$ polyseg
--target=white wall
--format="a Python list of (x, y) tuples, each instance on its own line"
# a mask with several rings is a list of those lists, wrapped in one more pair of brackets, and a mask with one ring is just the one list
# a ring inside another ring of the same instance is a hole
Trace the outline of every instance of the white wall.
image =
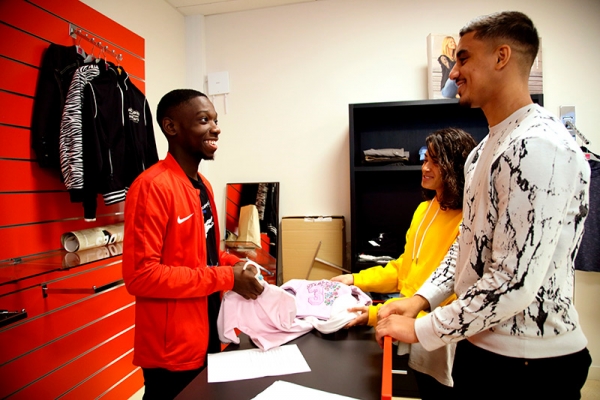
[(348, 103), (427, 99), (427, 77), (426, 38), (429, 33), (456, 33), (471, 17), (503, 9), (518, 9), (530, 15), (538, 27), (543, 43), (544, 89), (546, 107), (557, 114), (560, 105), (575, 105), (579, 129), (600, 149), (600, 133), (596, 132), (599, 81), (596, 68), (600, 59), (600, 53), (590, 51), (600, 33), (600, 5), (599, 1), (580, 2), (552, 0), (539, 7), (539, 2), (505, 0), (482, 2), (477, 0), (453, 1), (429, 1), (424, 8), (423, 3), (410, 0), (328, 0), (206, 17), (206, 72), (229, 71), (231, 88), (226, 115), (222, 98), (216, 98), (222, 132), (217, 159), (207, 172), (218, 191), (228, 182), (247, 181), (281, 181), (281, 216), (313, 214), (342, 214), (348, 219), (350, 214), (349, 185)]
[[(522, 10), (534, 20), (542, 38), (545, 107), (558, 114), (560, 105), (576, 105), (577, 127), (591, 140), (590, 148), (600, 155), (599, 108), (600, 79), (596, 71), (600, 61), (600, 52), (594, 50), (600, 33), (600, 3), (596, 0), (548, 0), (542, 3), (531, 0), (498, 0), (494, 2), (438, 0), (419, 2), (411, 0), (327, 0), (235, 13), (186, 19), (162, 0), (83, 0), (88, 4), (146, 39), (146, 81), (148, 98), (154, 109), (163, 94), (186, 83), (185, 31), (198, 33), (191, 24), (204, 24), (206, 51), (198, 57), (200, 70), (210, 72), (229, 71), (231, 92), (227, 100), (227, 114), (223, 95), (215, 98), (222, 133), (216, 160), (200, 167), (215, 188), (218, 203), (224, 205), (225, 184), (229, 182), (277, 181), (281, 183), (280, 216), (325, 214), (344, 215), (349, 223), (350, 208), (348, 124), (348, 103), (427, 99), (426, 37), (430, 33), (456, 33), (471, 17), (505, 9)], [(589, 377), (600, 379), (600, 325), (597, 305), (600, 298), (600, 274), (578, 272), (576, 278), (576, 302), (594, 361)], [(159, 155), (164, 157), (167, 142), (160, 141)]]

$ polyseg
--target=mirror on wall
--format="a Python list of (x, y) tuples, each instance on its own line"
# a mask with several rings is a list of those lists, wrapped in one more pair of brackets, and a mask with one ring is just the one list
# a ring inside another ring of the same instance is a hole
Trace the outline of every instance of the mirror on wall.
[(242, 211), (243, 217), (241, 223), (248, 224), (248, 213), (244, 213), (246, 206), (255, 206), (250, 223), (255, 225), (258, 219), (260, 234), (260, 243), (255, 244), (260, 247), (276, 260), (278, 256), (279, 231), (278, 233), (279, 221), (279, 182), (261, 182), (259, 183), (231, 183), (227, 184), (226, 200), (226, 207), (225, 240), (229, 242), (239, 240), (241, 234), (246, 235), (245, 226), (240, 227), (240, 212)]

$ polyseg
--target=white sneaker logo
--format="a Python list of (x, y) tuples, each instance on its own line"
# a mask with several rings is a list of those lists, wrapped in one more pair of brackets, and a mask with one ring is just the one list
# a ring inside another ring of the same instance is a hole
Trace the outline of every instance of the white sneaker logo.
[(177, 222), (179, 223), (177, 224), (181, 224), (193, 216), (194, 213), (193, 213), (188, 216), (184, 218), (182, 218), (178, 216)]

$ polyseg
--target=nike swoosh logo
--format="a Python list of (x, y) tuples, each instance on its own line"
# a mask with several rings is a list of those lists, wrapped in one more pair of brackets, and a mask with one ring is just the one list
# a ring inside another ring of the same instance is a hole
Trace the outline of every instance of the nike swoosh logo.
[(193, 213), (188, 216), (184, 218), (182, 218), (178, 216), (177, 222), (179, 223), (177, 224), (181, 224), (193, 216), (194, 213)]

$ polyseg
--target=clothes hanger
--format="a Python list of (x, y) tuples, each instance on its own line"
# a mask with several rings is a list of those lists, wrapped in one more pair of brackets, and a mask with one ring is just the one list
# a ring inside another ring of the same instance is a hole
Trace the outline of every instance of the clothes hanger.
[(580, 147), (588, 161), (595, 161), (600, 162), (600, 157), (589, 150), (586, 146), (590, 144), (590, 142), (578, 129), (572, 121), (566, 120), (564, 123), (567, 129), (572, 130), (575, 134), (584, 144)]
[(109, 47), (106, 45), (102, 48), (101, 53), (102, 53), (104, 57), (105, 70), (108, 71), (109, 69), (109, 64), (107, 58), (107, 51)]
[(117, 55), (115, 50), (113, 48), (112, 53), (113, 57), (117, 60), (117, 63), (116, 68), (118, 72), (119, 76), (121, 74), (122, 70), (121, 65), (120, 67), (120, 62), (122, 59), (122, 54), (119, 54)]
[[(87, 39), (92, 43), (93, 46), (92, 47), (91, 53), (88, 54), (84, 60), (84, 63), (91, 63), (95, 58), (94, 54), (95, 50), (95, 38), (92, 37), (91, 39)], [(88, 38), (88, 36), (86, 33), (86, 38)]]
[(77, 54), (79, 54), (85, 61), (85, 59), (87, 56), (86, 52), (84, 50), (81, 46), (82, 34), (81, 30), (77, 30), (76, 34), (77, 34), (78, 39), (76, 45), (75, 44)]
[(584, 153), (585, 156), (588, 161), (593, 161), (600, 162), (600, 156), (590, 151), (587, 147), (583, 146), (582, 145), (581, 149)]
[(96, 64), (100, 63), (100, 62), (102, 59), (102, 54), (103, 50), (102, 46), (102, 42), (98, 41), (96, 44), (96, 45), (99, 49), (99, 51), (98, 55), (95, 60)]

